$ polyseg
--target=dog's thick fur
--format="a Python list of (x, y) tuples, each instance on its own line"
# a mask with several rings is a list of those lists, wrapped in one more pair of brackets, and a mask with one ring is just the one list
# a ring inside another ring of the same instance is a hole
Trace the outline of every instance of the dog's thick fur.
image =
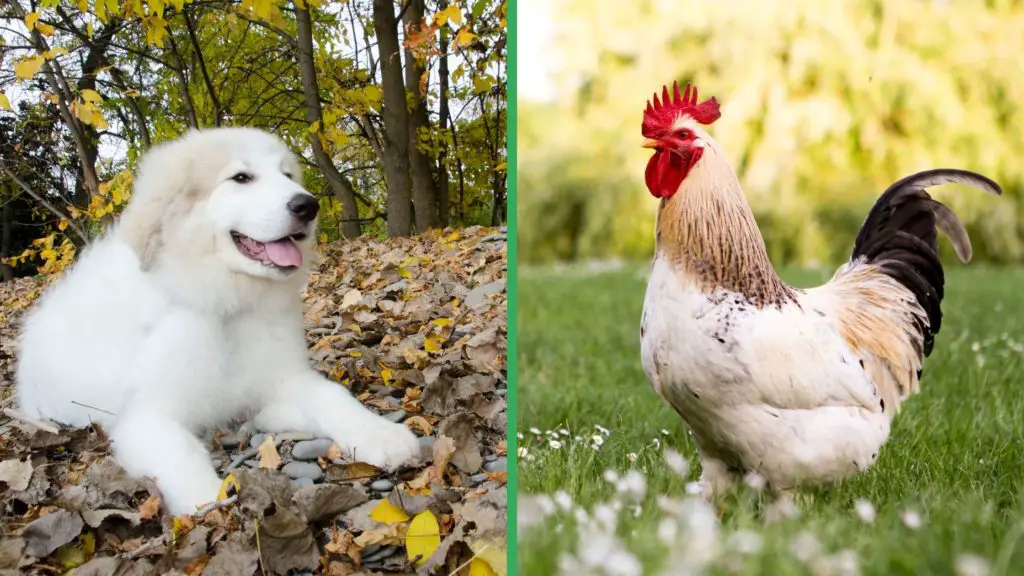
[[(170, 513), (182, 515), (216, 499), (221, 482), (198, 434), (242, 416), (254, 415), (254, 426), (267, 431), (300, 430), (332, 438), (356, 459), (391, 469), (419, 455), (418, 441), (408, 429), (370, 412), (340, 386), (311, 369), (304, 339), (300, 294), (313, 253), (314, 222), (304, 222), (287, 209), (289, 201), (304, 194), (298, 163), (279, 139), (255, 129), (224, 128), (195, 132), (151, 150), (141, 164), (130, 203), (113, 231), (86, 250), (72, 269), (45, 294), (26, 322), (17, 372), (18, 402), (26, 413), (77, 427), (98, 422), (111, 436), (116, 458), (131, 475), (154, 477)], [(265, 243), (300, 233), (301, 267), (270, 267), (243, 254), (232, 238), (233, 231)], [(242, 171), (253, 178), (241, 184), (231, 178)]]

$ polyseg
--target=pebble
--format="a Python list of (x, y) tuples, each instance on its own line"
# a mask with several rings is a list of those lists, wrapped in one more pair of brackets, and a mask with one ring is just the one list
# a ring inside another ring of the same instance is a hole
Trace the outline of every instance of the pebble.
[(381, 561), (391, 557), (401, 550), (400, 547), (388, 545), (389, 546), (383, 546), (368, 555), (363, 555), (361, 559), (361, 563), (372, 563)]
[(490, 462), (485, 463), (483, 467), (487, 472), (494, 473), (502, 472), (507, 470), (507, 460), (505, 457), (501, 457)]
[(319, 438), (321, 439), (312, 439), (296, 442), (293, 447), (291, 453), (292, 458), (298, 460), (315, 460), (318, 458), (326, 456), (333, 443), (332, 439)]
[(315, 485), (313, 479), (306, 477), (297, 478), (292, 480), (292, 484), (297, 488)]
[(483, 461), (486, 462), (491, 462), (497, 459), (497, 456), (493, 454), (490, 454), (483, 456)]
[(402, 422), (405, 418), (407, 414), (404, 410), (399, 410), (385, 414), (384, 418), (394, 423), (398, 423)]
[(219, 442), (220, 446), (227, 450), (230, 450), (236, 448), (240, 445), (241, 441), (237, 433), (229, 433), (220, 437)]
[(246, 465), (251, 468), (256, 469), (259, 467), (259, 460), (257, 459), (249, 459), (245, 461)]
[(387, 478), (383, 478), (375, 481), (370, 484), (370, 489), (377, 492), (387, 492), (391, 491), (394, 487), (394, 482)]
[(485, 473), (481, 473), (470, 476), (470, 479), (473, 484), (479, 484), (488, 480), (488, 475)]
[(251, 438), (249, 443), (250, 447), (254, 448), (258, 448), (263, 442), (267, 438), (267, 434), (263, 433), (257, 433), (259, 434), (254, 434)]
[(308, 462), (296, 461), (285, 464), (280, 470), (292, 479), (307, 478), (315, 482), (323, 477), (323, 471), (317, 464)]

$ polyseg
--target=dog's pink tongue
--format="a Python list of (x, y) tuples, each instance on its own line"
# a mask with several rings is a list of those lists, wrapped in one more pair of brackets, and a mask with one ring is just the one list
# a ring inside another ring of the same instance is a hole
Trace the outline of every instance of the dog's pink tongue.
[(299, 249), (290, 238), (264, 244), (266, 255), (275, 265), (283, 267), (293, 266), (298, 268), (302, 263), (302, 255)]

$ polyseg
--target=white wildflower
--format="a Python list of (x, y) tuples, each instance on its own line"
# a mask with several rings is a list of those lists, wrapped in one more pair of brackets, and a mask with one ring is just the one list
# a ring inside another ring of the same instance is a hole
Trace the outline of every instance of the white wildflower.
[(990, 567), (989, 563), (985, 558), (971, 554), (961, 554), (956, 558), (955, 569), (957, 576), (987, 576), (990, 571)]
[(552, 439), (549, 443), (550, 448), (557, 450), (561, 448), (562, 447), (562, 443), (560, 441)]
[(859, 499), (855, 501), (855, 510), (858, 517), (865, 523), (873, 523), (876, 517), (876, 512), (872, 503), (866, 500)]
[(660, 449), (661, 445), (661, 442), (659, 438), (656, 437), (652, 439), (652, 444), (655, 448), (656, 449)]
[(727, 537), (726, 546), (730, 549), (742, 554), (748, 555), (756, 553), (761, 549), (763, 540), (761, 535), (755, 532), (747, 530), (738, 530)]
[(670, 435), (670, 431), (667, 429), (662, 429), (661, 432), (661, 434), (665, 436), (669, 436)]
[(641, 473), (635, 470), (629, 470), (626, 474), (616, 485), (616, 489), (618, 493), (638, 498), (642, 498), (646, 490), (646, 479)]
[(627, 454), (627, 459), (631, 462), (635, 463), (638, 458), (638, 457), (637, 453), (633, 452), (631, 452)]
[(597, 424), (593, 425), (597, 431), (601, 434), (607, 437), (608, 436), (610, 435), (610, 431), (602, 426)]
[(804, 562), (807, 562), (818, 555), (821, 550), (821, 544), (815, 536), (807, 531), (803, 531), (794, 538), (790, 545), (790, 552), (798, 559)]
[(554, 502), (558, 508), (560, 508), (564, 511), (569, 512), (573, 507), (573, 501), (571, 496), (566, 491), (559, 490), (554, 495)]
[(679, 530), (678, 525), (674, 520), (666, 518), (659, 523), (657, 531), (658, 539), (666, 546), (671, 546), (676, 542)]
[(517, 433), (517, 437), (519, 440), (523, 440), (524, 439), (524, 435), (520, 432)]
[(919, 513), (913, 510), (908, 509), (901, 514), (901, 518), (904, 524), (909, 528), (915, 530), (919, 529), (923, 523), (922, 519)]
[(531, 434), (537, 436), (541, 435), (541, 431), (537, 428), (532, 426), (529, 430)]
[(591, 436), (591, 440), (592, 444), (596, 447), (601, 447), (604, 443), (604, 436), (598, 434), (594, 434), (596, 435)]
[(529, 449), (526, 447), (520, 446), (517, 450), (517, 454), (519, 458), (526, 458), (529, 454)]
[(612, 484), (617, 483), (620, 477), (617, 471), (613, 469), (606, 469), (603, 474), (603, 478), (608, 482)]
[(676, 450), (669, 448), (663, 454), (667, 466), (675, 473), (680, 476), (685, 476), (688, 472), (689, 464), (686, 458)]
[(568, 437), (571, 435), (568, 429), (563, 428), (558, 431), (562, 436)]

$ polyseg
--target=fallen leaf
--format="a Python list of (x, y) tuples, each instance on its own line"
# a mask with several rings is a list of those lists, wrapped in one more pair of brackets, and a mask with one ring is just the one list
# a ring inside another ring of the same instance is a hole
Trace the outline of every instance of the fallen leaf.
[(403, 423), (405, 425), (411, 429), (419, 431), (424, 436), (431, 436), (433, 433), (433, 427), (423, 416), (415, 415), (406, 419)]
[(146, 520), (155, 517), (159, 514), (161, 502), (161, 498), (157, 495), (152, 495), (139, 506), (139, 516), (141, 520)]
[(354, 543), (361, 548), (373, 545), (390, 545), (388, 544), (401, 545), (405, 530), (405, 524), (391, 524), (365, 531), (354, 539)]
[(468, 576), (499, 576), (499, 574), (492, 569), (489, 563), (479, 557), (475, 557), (470, 561)]
[(456, 452), (456, 446), (454, 440), (448, 436), (440, 435), (435, 441), (433, 445), (433, 462), (432, 466), (434, 478), (443, 482), (445, 472), (453, 454)]
[(10, 490), (19, 491), (27, 490), (33, 472), (33, 468), (30, 462), (23, 460), (12, 459), (0, 462), (0, 482), (5, 482)]
[(347, 310), (357, 305), (362, 299), (361, 291), (353, 289), (346, 293), (342, 300), (340, 307), (343, 310)]
[(228, 474), (223, 480), (217, 496), (218, 501), (225, 500), (238, 490), (238, 483), (234, 474)]
[(81, 533), (84, 523), (79, 514), (63, 509), (58, 509), (28, 524), (21, 535), (25, 542), (25, 554), (39, 558), (45, 558), (60, 547), (72, 541)]
[(292, 498), (299, 510), (309, 522), (318, 522), (330, 520), (347, 511), (366, 502), (368, 498), (364, 493), (350, 486), (342, 486), (331, 484), (319, 484), (300, 488), (293, 494)]
[(259, 468), (264, 469), (276, 470), (281, 465), (282, 461), (276, 447), (273, 435), (268, 435), (260, 445), (258, 449), (260, 457), (259, 464)]
[(427, 510), (416, 515), (411, 521), (407, 531), (406, 540), (407, 558), (421, 566), (433, 553), (441, 543), (440, 530), (437, 519), (431, 511)]
[(458, 412), (445, 420), (440, 427), (440, 434), (452, 438), (456, 447), (451, 456), (451, 463), (464, 472), (468, 474), (476, 473), (482, 465), (479, 442), (475, 430), (475, 417), (467, 412)]
[(408, 521), (409, 517), (402, 508), (394, 505), (385, 499), (381, 501), (370, 513), (370, 518), (378, 522), (386, 524), (393, 524)]
[(320, 556), (315, 540), (307, 522), (289, 509), (279, 505), (273, 515), (265, 517), (259, 522), (257, 532), (261, 552), (267, 567), (270, 571), (284, 575), (290, 571), (315, 570), (319, 565)]
[(380, 468), (364, 462), (353, 462), (339, 465), (332, 465), (326, 469), (326, 478), (328, 482), (345, 482), (365, 480), (381, 475), (385, 472)]

